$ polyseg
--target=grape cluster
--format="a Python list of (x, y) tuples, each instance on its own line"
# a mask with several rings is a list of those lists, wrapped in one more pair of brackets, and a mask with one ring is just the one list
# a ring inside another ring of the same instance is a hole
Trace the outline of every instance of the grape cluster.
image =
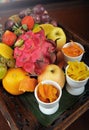
[(32, 13), (33, 17), (35, 21), (35, 23), (49, 23), (51, 19), (48, 13), (44, 7), (40, 4), (38, 6), (37, 4), (34, 8), (33, 6)]
[(41, 24), (44, 23), (42, 24), (46, 23), (50, 23), (54, 25), (55, 26), (57, 26), (57, 22), (54, 20), (52, 20), (47, 11), (44, 7), (43, 5), (39, 4), (35, 6), (31, 9), (28, 8), (28, 9), (23, 10), (19, 12), (19, 17), (22, 18), (27, 15), (31, 15), (34, 19), (35, 23)]
[(22, 18), (26, 17), (24, 16), (29, 16), (29, 15), (33, 17), (34, 19), (35, 24), (42, 24), (49, 23), (55, 26), (58, 26), (57, 21), (53, 20), (49, 15), (47, 11), (44, 7), (43, 5), (39, 4), (35, 6), (31, 9), (32, 8), (28, 8), (20, 11), (18, 14), (19, 15), (14, 15), (13, 17), (13, 15), (9, 18), (8, 19), (5, 23), (5, 30), (9, 30), (19, 34), (23, 34), (25, 30), (24, 29), (22, 25), (21, 27), (21, 22)]
[(0, 62), (3, 66), (12, 68), (15, 67), (15, 60), (13, 59), (7, 59), (0, 55)]

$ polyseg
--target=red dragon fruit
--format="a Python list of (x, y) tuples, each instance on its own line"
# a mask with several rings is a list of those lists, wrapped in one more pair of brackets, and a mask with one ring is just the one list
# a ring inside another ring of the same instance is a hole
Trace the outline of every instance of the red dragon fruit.
[(21, 34), (18, 40), (23, 40), (23, 44), (20, 46), (16, 46), (14, 49), (14, 57), (16, 60), (16, 65), (17, 67), (21, 67), (26, 71), (30, 73), (32, 75), (39, 75), (42, 71), (46, 65), (50, 64), (55, 62), (56, 58), (56, 46), (52, 43), (46, 39), (45, 35), (43, 30), (41, 30), (41, 31), (37, 33), (33, 33), (32, 31), (29, 31), (22, 35)]

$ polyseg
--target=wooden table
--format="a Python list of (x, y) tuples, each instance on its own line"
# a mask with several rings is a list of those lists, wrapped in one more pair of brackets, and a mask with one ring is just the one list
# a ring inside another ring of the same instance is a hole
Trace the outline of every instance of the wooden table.
[[(89, 3), (87, 2), (79, 1), (77, 2), (67, 2), (69, 3), (63, 2), (49, 3), (47, 6), (45, 2), (44, 1), (44, 5), (47, 10), (54, 20), (55, 19), (71, 32), (77, 39), (81, 41), (89, 47), (88, 45), (89, 41), (89, 32), (88, 28), (89, 20)], [(43, 126), (41, 126), (35, 117), (31, 112), (31, 111), (29, 112), (18, 99), (18, 97), (14, 97), (3, 92), (3, 90), (1, 87), (0, 94), (0, 130), (26, 130), (45, 129)], [(64, 130), (83, 114), (83, 113), (89, 109), (89, 97), (87, 96), (88, 97), (81, 100), (81, 101), (77, 103), (74, 109), (69, 112), (64, 115), (66, 116), (61, 117), (61, 120), (58, 119), (52, 127), (46, 128), (46, 130), (48, 129), (59, 130)], [(35, 0), (33, 4), (33, 1), (30, 5), (30, 2), (28, 2), (23, 5), (24, 2), (17, 2), (5, 4), (0, 5), (0, 23), (4, 24), (5, 20), (11, 15), (19, 12), (19, 10), (35, 5)]]

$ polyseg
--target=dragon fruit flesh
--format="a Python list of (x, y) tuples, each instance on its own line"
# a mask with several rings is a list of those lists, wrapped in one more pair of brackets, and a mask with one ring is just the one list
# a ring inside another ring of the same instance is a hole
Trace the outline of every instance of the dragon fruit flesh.
[(24, 44), (22, 46), (18, 47), (18, 46), (14, 48), (14, 57), (16, 61), (16, 67), (21, 67), (26, 71), (32, 75), (39, 75), (42, 71), (46, 65), (50, 64), (55, 62), (56, 58), (56, 46), (46, 39), (45, 35), (43, 30), (39, 31), (41, 32), (35, 33), (34, 33), (31, 31), (26, 32), (26, 33), (19, 36), (18, 40), (20, 39), (24, 41)]

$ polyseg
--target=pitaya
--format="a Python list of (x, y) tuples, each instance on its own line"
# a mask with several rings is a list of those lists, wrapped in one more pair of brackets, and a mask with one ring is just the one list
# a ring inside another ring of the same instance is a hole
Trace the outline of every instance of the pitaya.
[(45, 35), (43, 30), (41, 30), (41, 31), (37, 33), (33, 33), (32, 31), (29, 31), (19, 37), (19, 39), (23, 40), (24, 42), (24, 44), (22, 46), (18, 47), (18, 46), (14, 48), (14, 57), (16, 60), (16, 65), (17, 67), (21, 67), (26, 71), (32, 75), (39, 75), (42, 71), (46, 65), (50, 64), (55, 62), (56, 58), (56, 46), (52, 43), (46, 39)]

